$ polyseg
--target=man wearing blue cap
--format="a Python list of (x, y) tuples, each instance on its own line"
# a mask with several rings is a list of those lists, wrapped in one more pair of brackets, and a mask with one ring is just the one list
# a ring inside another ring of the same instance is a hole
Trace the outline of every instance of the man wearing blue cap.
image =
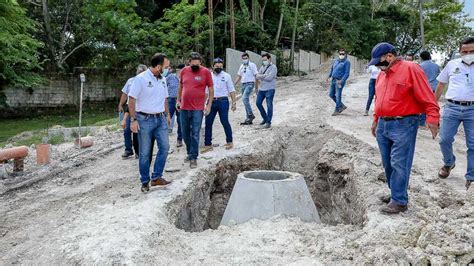
[(334, 61), (329, 74), (328, 82), (331, 81), (329, 96), (336, 104), (335, 110), (332, 116), (338, 115), (347, 108), (342, 101), (342, 91), (350, 74), (350, 69), (351, 65), (349, 60), (347, 59), (347, 55), (345, 49), (339, 49), (339, 55), (338, 59)]
[(376, 82), (376, 97), (374, 117), (372, 128), (372, 134), (376, 137), (383, 163), (388, 185), (391, 191), (391, 196), (384, 196), (380, 199), (387, 204), (379, 210), (385, 214), (397, 214), (407, 210), (408, 198), (407, 192), (415, 148), (420, 113), (427, 113), (427, 124), (434, 140), (438, 132), (439, 118), (439, 107), (432, 92), (426, 76), (420, 66), (413, 62), (403, 60), (398, 56), (395, 47), (388, 43), (383, 42), (376, 45), (372, 51), (372, 59), (368, 64), (377, 66), (382, 70)]

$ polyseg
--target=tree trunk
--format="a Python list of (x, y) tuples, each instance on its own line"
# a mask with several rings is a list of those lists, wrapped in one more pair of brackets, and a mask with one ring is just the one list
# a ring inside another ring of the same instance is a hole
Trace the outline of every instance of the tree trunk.
[(42, 0), (42, 9), (44, 24), (47, 36), (47, 43), (48, 49), (51, 54), (51, 58), (56, 65), (56, 52), (54, 44), (54, 40), (52, 34), (51, 22), (50, 17), (49, 11), (48, 4), (47, 0)]
[(283, 0), (282, 4), (281, 2), (280, 5), (280, 15), (278, 27), (277, 32), (275, 39), (275, 46), (277, 46), (279, 41), (282, 28), (283, 21), (284, 15), (284, 7), (286, 4), (286, 0)]
[(210, 29), (209, 40), (210, 48), (209, 46), (210, 52), (210, 57), (211, 63), (214, 58), (214, 28), (213, 9), (213, 0), (208, 0), (208, 6), (209, 20), (210, 26), (209, 24)]
[(426, 47), (425, 46), (424, 26), (423, 13), (423, 0), (419, 0), (419, 12), (420, 26), (420, 30), (421, 40), (422, 48)]
[(258, 14), (259, 4), (258, 0), (251, 0), (251, 9), (252, 21), (257, 22), (257, 18)]
[(291, 47), (290, 60), (290, 69), (294, 70), (294, 63), (293, 65), (294, 57), (295, 43), (297, 24), (298, 18), (299, 0), (296, 0), (295, 16), (295, 20), (293, 28), (292, 37)]
[(234, 7), (234, 0), (229, 0), (230, 21), (230, 29), (231, 47), (232, 49), (236, 49), (235, 30), (235, 26)]
[(267, 1), (268, 0), (265, 0), (264, 3), (260, 9), (260, 20), (262, 32), (264, 29), (264, 12), (266, 7)]

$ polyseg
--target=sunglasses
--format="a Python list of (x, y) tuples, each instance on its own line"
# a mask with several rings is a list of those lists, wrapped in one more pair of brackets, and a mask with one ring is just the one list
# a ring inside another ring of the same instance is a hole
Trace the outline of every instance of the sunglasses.
[(339, 55), (345, 55), (345, 53), (339, 53)]

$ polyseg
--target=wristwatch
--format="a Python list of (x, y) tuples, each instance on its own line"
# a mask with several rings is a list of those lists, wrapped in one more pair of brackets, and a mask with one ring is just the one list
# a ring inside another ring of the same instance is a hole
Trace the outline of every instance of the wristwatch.
[(131, 122), (137, 121), (137, 118), (132, 118), (134, 117), (130, 118)]

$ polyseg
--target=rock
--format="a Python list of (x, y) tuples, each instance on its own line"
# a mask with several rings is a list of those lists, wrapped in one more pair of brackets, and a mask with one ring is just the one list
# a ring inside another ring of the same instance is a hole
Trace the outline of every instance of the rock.
[(182, 170), (178, 168), (168, 168), (170, 169), (165, 169), (165, 172), (170, 173), (180, 172)]

